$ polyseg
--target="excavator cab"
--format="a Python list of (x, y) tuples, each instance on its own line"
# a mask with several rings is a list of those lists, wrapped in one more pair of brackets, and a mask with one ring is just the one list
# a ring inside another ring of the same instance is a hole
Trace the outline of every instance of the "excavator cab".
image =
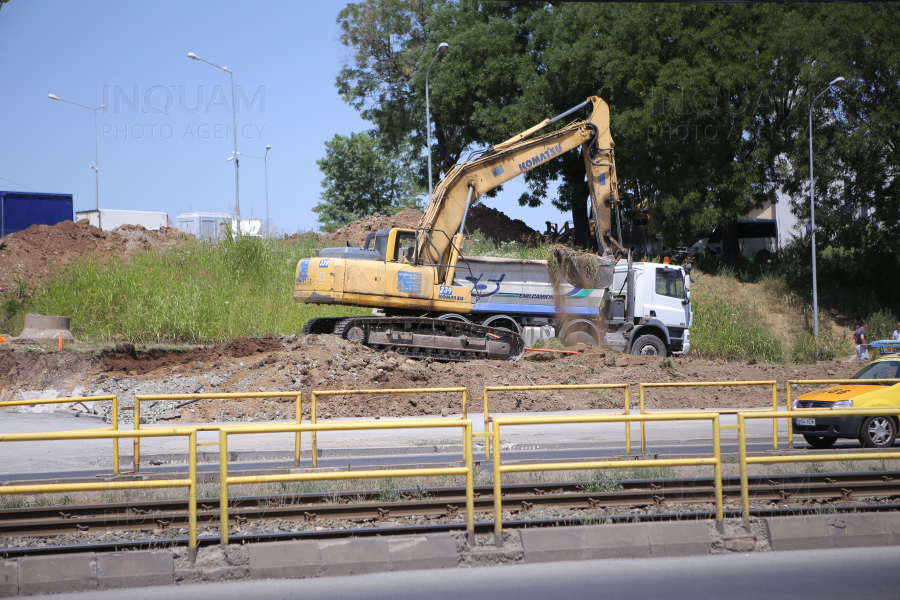
[(391, 228), (393, 229), (383, 229), (368, 235), (363, 250), (371, 249), (378, 253), (385, 262), (413, 263), (415, 258), (415, 251), (416, 235), (415, 230), (407, 229)]

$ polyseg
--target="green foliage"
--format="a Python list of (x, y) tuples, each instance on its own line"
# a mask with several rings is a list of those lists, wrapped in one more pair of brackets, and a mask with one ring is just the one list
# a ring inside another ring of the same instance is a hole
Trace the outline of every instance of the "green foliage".
[(893, 333), (897, 327), (898, 320), (894, 315), (887, 311), (882, 310), (870, 314), (866, 320), (868, 324), (867, 330), (867, 337), (870, 342), (878, 340), (891, 339)]
[(465, 241), (463, 248), (463, 256), (482, 256), (537, 260), (546, 260), (548, 244), (525, 244), (518, 242), (506, 242), (499, 244), (486, 236), (479, 230), (471, 234)]
[(696, 281), (691, 288), (692, 302), (694, 314), (693, 327), (691, 331), (691, 352), (707, 357), (739, 360), (753, 358), (761, 362), (779, 363), (784, 361), (784, 355), (779, 341), (764, 326), (761, 319), (736, 295), (723, 292), (721, 288), (713, 285), (709, 277), (702, 277), (697, 274)]
[(553, 338), (541, 339), (536, 340), (533, 345), (534, 348), (543, 349), (565, 350), (566, 348), (558, 336)]
[(31, 293), (24, 278), (18, 274), (14, 277), (14, 288), (6, 291), (0, 299), (0, 331), (11, 331), (17, 323), (23, 319), (27, 304), (31, 296)]
[(57, 272), (28, 305), (28, 310), (42, 314), (71, 315), (73, 334), (84, 341), (108, 341), (118, 332), (131, 342), (150, 343), (178, 342), (211, 343), (243, 336), (258, 336), (268, 333), (299, 333), (304, 323), (311, 317), (363, 314), (363, 310), (350, 307), (322, 307), (295, 303), (292, 298), (294, 272), (298, 260), (314, 256), (318, 248), (311, 238), (302, 236), (291, 241), (243, 237), (217, 244), (191, 240), (172, 249), (146, 251), (111, 261), (82, 261)]
[[(814, 363), (818, 360), (831, 360), (835, 358), (846, 356), (852, 353), (853, 349), (846, 337), (836, 335), (830, 327), (820, 327), (817, 354), (816, 341), (812, 331), (804, 329), (796, 332), (791, 351), (791, 362), (801, 364), (809, 364)], [(820, 318), (820, 323), (827, 323), (828, 319)]]
[(342, 226), (376, 212), (392, 214), (408, 206), (417, 206), (417, 198), (422, 192), (409, 173), (409, 166), (403, 162), (399, 153), (383, 147), (374, 136), (365, 133), (356, 133), (348, 137), (336, 135), (326, 145), (326, 156), (316, 162), (325, 176), (321, 201), (312, 210), (317, 213), (325, 231), (333, 232)]

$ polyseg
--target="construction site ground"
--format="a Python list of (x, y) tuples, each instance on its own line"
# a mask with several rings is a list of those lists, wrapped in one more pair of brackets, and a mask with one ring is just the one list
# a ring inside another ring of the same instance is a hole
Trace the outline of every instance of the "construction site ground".
[[(450, 362), (407, 359), (392, 352), (380, 352), (328, 335), (292, 335), (239, 339), (216, 346), (176, 348), (137, 348), (131, 344), (79, 350), (32, 346), (0, 349), (0, 401), (110, 394), (118, 395), (121, 422), (131, 422), (134, 394), (164, 394), (286, 391), (310, 392), (315, 390), (422, 389), (422, 394), (373, 396), (351, 395), (323, 399), (316, 410), (319, 418), (437, 416), (460, 413), (460, 395), (429, 393), (427, 388), (466, 387), (471, 398), (481, 397), (483, 385), (512, 386), (619, 383), (632, 384), (632, 405), (636, 404), (637, 383), (645, 382), (778, 381), (780, 402), (783, 406), (784, 380), (846, 378), (858, 369), (860, 364), (845, 359), (811, 365), (736, 364), (687, 356), (670, 358), (633, 356), (590, 347), (574, 355), (529, 353), (519, 362), (496, 361)], [(294, 399), (287, 398), (200, 401), (176, 410), (176, 402), (141, 403), (141, 420), (150, 423), (263, 421), (295, 418)], [(491, 412), (530, 413), (624, 408), (621, 390), (566, 390), (562, 391), (518, 391), (495, 394), (491, 400)], [(650, 390), (645, 401), (650, 409), (754, 408), (771, 406), (771, 387), (697, 387)], [(93, 414), (110, 422), (109, 402), (88, 402), (73, 406), (55, 405), (22, 406), (11, 410), (37, 412), (64, 410)], [(481, 401), (469, 401), (469, 413), (482, 412)]]

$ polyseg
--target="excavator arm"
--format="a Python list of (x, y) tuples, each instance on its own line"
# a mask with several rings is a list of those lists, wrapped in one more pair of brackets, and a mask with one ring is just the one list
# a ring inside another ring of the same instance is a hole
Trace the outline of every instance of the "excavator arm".
[[(451, 285), (461, 249), (466, 218), (469, 207), (484, 193), (564, 153), (581, 145), (588, 179), (598, 247), (601, 255), (617, 258), (622, 248), (610, 236), (611, 206), (619, 201), (612, 139), (609, 128), (609, 110), (607, 102), (593, 95), (585, 102), (552, 119), (548, 119), (502, 143), (488, 148), (479, 156), (454, 166), (438, 185), (417, 228), (417, 255), (419, 264), (439, 265), (439, 280)], [(589, 107), (592, 115), (586, 120), (577, 120), (554, 132), (536, 138), (526, 139), (582, 107)]]

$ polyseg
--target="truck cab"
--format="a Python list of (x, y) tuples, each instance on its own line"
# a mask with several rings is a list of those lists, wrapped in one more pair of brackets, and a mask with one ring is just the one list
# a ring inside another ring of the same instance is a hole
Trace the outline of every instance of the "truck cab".
[(644, 355), (686, 354), (690, 348), (689, 332), (693, 317), (690, 298), (690, 265), (679, 267), (666, 264), (640, 262), (631, 264), (623, 258), (616, 266), (613, 281), (607, 296), (607, 343), (610, 348), (622, 352)]

